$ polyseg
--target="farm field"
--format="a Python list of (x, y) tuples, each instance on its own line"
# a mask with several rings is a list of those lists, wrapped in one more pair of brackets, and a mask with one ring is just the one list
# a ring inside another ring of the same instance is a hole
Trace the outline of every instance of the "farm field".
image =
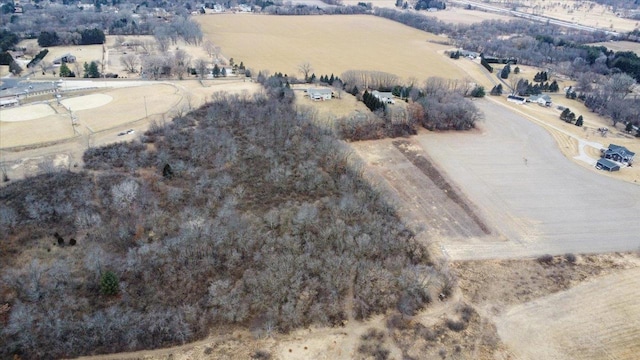
[(332, 16), (273, 16), (249, 14), (221, 14), (193, 18), (201, 25), (205, 36), (221, 47), (223, 52), (227, 58), (233, 58), (237, 63), (241, 61), (256, 73), (262, 69), (301, 77), (297, 66), (305, 61), (310, 63), (316, 76), (332, 74), (339, 75), (347, 70), (375, 70), (395, 74), (405, 79), (413, 77), (421, 81), (432, 76), (437, 76), (452, 79), (461, 79), (464, 73), (437, 52), (451, 47), (429, 42), (446, 40), (441, 37), (408, 27), (393, 21), (366, 15)]
[(635, 359), (640, 349), (640, 306), (637, 299), (640, 288), (640, 269), (634, 268), (583, 283), (571, 289), (529, 302), (508, 308), (496, 321), (498, 332), (505, 343), (512, 349), (519, 359)]

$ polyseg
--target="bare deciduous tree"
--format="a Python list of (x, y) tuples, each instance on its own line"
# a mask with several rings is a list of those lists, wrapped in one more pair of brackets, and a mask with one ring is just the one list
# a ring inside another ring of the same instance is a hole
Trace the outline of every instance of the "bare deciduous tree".
[(312, 73), (313, 69), (313, 68), (309, 62), (304, 62), (300, 64), (299, 63), (298, 68), (299, 72), (304, 76), (305, 81), (307, 81), (309, 78), (310, 73)]
[(140, 60), (138, 56), (134, 54), (130, 53), (129, 53), (120, 57), (120, 62), (127, 72), (132, 73), (136, 73), (138, 70), (140, 66)]

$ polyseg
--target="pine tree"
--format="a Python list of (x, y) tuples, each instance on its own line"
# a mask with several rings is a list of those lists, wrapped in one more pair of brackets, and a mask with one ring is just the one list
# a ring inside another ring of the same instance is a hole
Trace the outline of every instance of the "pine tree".
[(560, 115), (560, 119), (564, 121), (566, 121), (566, 120), (571, 112), (572, 111), (568, 108), (565, 108)]
[(575, 125), (579, 127), (582, 127), (583, 125), (584, 119), (583, 121), (583, 117), (581, 114), (576, 121)]
[(117, 276), (111, 271), (107, 271), (101, 276), (100, 287), (100, 292), (104, 295), (116, 295), (119, 291), (119, 282)]

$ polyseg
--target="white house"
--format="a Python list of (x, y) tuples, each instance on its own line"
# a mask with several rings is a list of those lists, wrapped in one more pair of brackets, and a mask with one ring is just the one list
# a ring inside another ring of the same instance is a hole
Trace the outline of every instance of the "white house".
[(528, 100), (529, 102), (536, 103), (542, 106), (547, 106), (547, 107), (551, 106), (552, 103), (551, 98), (549, 95), (544, 95), (540, 94), (542, 95), (531, 95)]
[(330, 100), (332, 97), (332, 93), (331, 89), (325, 88), (314, 88), (316, 89), (309, 88), (311, 89), (307, 89), (307, 93), (310, 99), (315, 101), (319, 101)]
[(390, 92), (380, 92), (376, 90), (372, 91), (372, 95), (382, 102), (386, 104), (394, 104), (395, 102), (393, 98), (393, 94)]

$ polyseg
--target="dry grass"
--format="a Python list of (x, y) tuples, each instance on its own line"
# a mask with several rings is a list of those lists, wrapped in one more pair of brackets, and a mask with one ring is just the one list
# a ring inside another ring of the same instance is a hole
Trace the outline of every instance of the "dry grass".
[(460, 79), (464, 74), (436, 51), (450, 47), (428, 42), (445, 39), (435, 35), (411, 28), (389, 20), (365, 15), (349, 16), (273, 16), (249, 14), (225, 14), (196, 17), (207, 37), (221, 47), (223, 52), (227, 58), (234, 58), (236, 62), (243, 61), (245, 65), (255, 71), (264, 69), (300, 76), (297, 65), (308, 61), (312, 66), (316, 75), (332, 73), (338, 75), (347, 70), (353, 69), (385, 71), (405, 78), (414, 77), (420, 80), (433, 76), (438, 76), (451, 79)]
[(603, 46), (610, 50), (615, 52), (622, 51), (632, 51), (639, 55), (640, 55), (640, 43), (629, 41), (613, 41), (609, 42), (604, 42), (594, 43), (588, 44), (594, 46)]

